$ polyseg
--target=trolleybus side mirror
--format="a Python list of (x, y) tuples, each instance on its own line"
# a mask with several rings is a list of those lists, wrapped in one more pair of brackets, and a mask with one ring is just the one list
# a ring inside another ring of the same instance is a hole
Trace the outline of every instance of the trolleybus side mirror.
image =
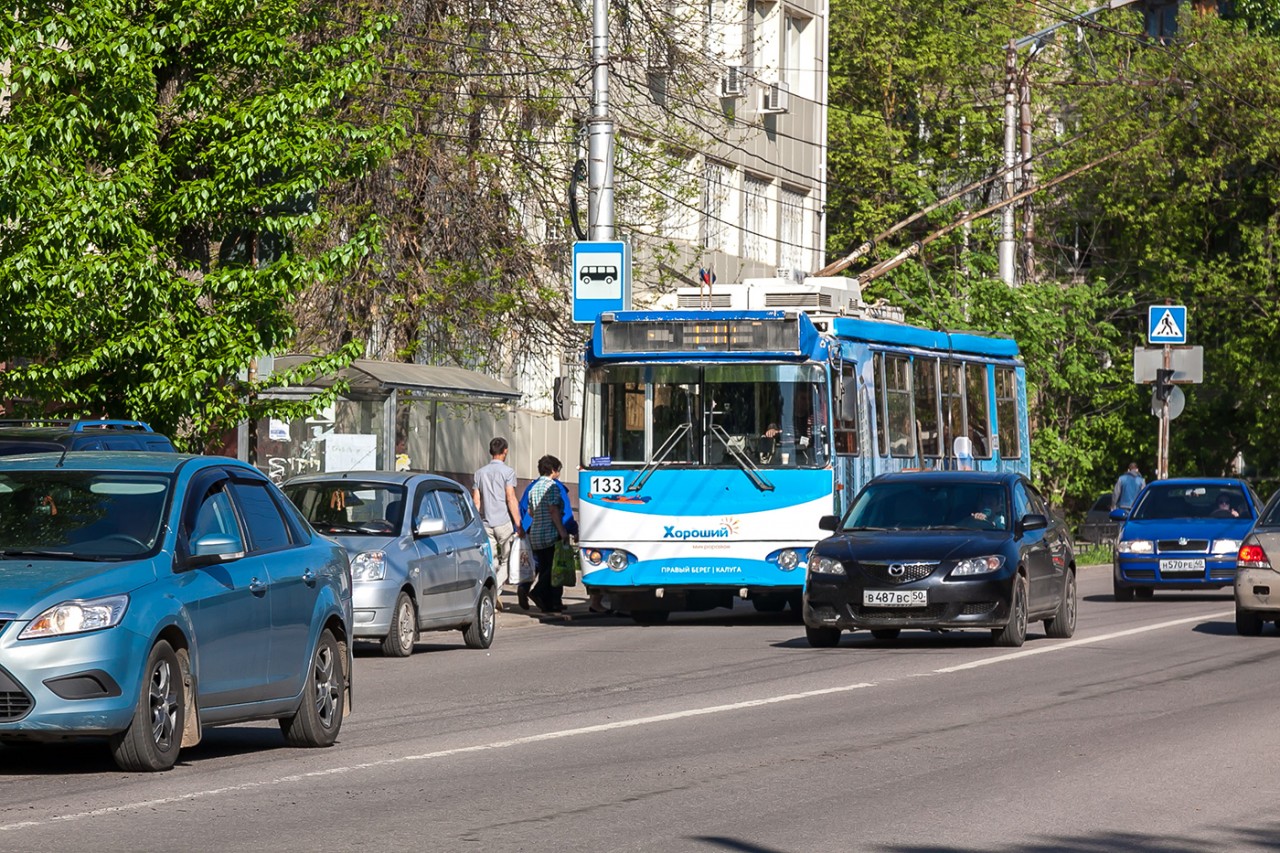
[(569, 419), (571, 401), (570, 396), (572, 384), (567, 377), (559, 376), (554, 378), (553, 389), (553, 417), (555, 421), (565, 421)]
[(828, 531), (835, 531), (838, 529), (839, 521), (839, 517), (834, 515), (827, 515), (820, 518), (819, 523), (820, 529)]
[(855, 379), (849, 378), (842, 381), (841, 385), (842, 391), (839, 403), (839, 419), (846, 421), (855, 421), (857, 417), (857, 384)]

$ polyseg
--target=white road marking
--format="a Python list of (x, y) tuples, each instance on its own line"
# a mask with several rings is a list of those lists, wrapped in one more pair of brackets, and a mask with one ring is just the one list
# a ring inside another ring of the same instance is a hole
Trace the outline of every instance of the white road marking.
[(1234, 615), (1234, 610), (1228, 610), (1179, 619), (1085, 638), (1068, 640), (1049, 646), (1042, 646), (945, 668), (933, 671), (938, 674), (951, 673), (1057, 651), (1078, 646), (1087, 645), (1189, 623), (1204, 621)]
[[(363, 770), (438, 759), (464, 754), (504, 749), (529, 744), (649, 725), (855, 691), (877, 686), (878, 682), (860, 682), (852, 684), (649, 716), (536, 734), (504, 740), (350, 765), (199, 791), (34, 820), (22, 821), (0, 826), (0, 833), (148, 809), (183, 802), (188, 802), (226, 794), (292, 783), (319, 777), (342, 775)], [(1024, 650), (942, 669), (925, 674), (946, 674), (1053, 652), (1190, 623), (1214, 619), (1233, 614), (1233, 610), (1205, 614)]]

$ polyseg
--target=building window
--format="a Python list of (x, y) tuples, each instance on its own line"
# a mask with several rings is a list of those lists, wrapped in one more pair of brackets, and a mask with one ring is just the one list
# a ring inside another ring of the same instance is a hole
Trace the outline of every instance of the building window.
[(730, 177), (729, 167), (719, 163), (707, 162), (704, 169), (704, 182), (702, 246), (710, 250), (724, 250), (725, 241), (730, 211), (728, 210)]
[(782, 187), (779, 194), (780, 222), (779, 239), (780, 267), (807, 270), (809, 258), (805, 227), (805, 194)]
[(743, 255), (746, 259), (766, 263), (772, 262), (774, 255), (774, 240), (772, 236), (775, 230), (769, 215), (768, 181), (749, 176), (744, 176), (743, 191)]

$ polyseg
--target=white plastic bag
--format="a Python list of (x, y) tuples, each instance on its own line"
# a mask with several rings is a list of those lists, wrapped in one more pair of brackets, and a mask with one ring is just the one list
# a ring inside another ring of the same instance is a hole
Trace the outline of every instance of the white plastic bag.
[(532, 558), (532, 553), (522, 537), (517, 536), (513, 538), (510, 549), (509, 560), (509, 582), (514, 584), (525, 583), (532, 583), (535, 578), (535, 571)]

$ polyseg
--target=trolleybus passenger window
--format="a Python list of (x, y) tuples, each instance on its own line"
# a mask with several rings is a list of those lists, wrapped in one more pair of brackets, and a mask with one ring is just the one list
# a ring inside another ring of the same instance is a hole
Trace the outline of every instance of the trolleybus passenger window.
[(963, 435), (965, 422), (963, 385), (961, 379), (962, 364), (943, 360), (941, 364), (941, 391), (943, 432), (942, 452), (949, 457), (954, 453), (954, 441), (957, 434)]
[(840, 384), (840, 395), (838, 399), (834, 422), (835, 453), (839, 455), (855, 455), (859, 454), (858, 393), (858, 385), (856, 375), (856, 364), (852, 362), (843, 362), (837, 380)]
[(986, 365), (968, 362), (965, 366), (967, 390), (966, 400), (968, 417), (967, 433), (972, 445), (972, 453), (975, 458), (990, 458), (992, 454), (992, 443), (990, 439), (990, 425), (988, 399), (988, 374)]
[(938, 360), (934, 358), (915, 356), (914, 363), (915, 407), (920, 451), (922, 455), (935, 457), (940, 455), (938, 392)]
[(912, 408), (910, 361), (906, 356), (878, 355), (881, 369), (882, 404), (879, 433), (881, 454), (899, 457), (915, 457), (915, 449)]
[(1020, 442), (1016, 374), (1012, 368), (997, 367), (995, 371), (996, 399), (996, 410), (999, 440), (999, 449), (1001, 458), (1007, 460), (1021, 458)]

